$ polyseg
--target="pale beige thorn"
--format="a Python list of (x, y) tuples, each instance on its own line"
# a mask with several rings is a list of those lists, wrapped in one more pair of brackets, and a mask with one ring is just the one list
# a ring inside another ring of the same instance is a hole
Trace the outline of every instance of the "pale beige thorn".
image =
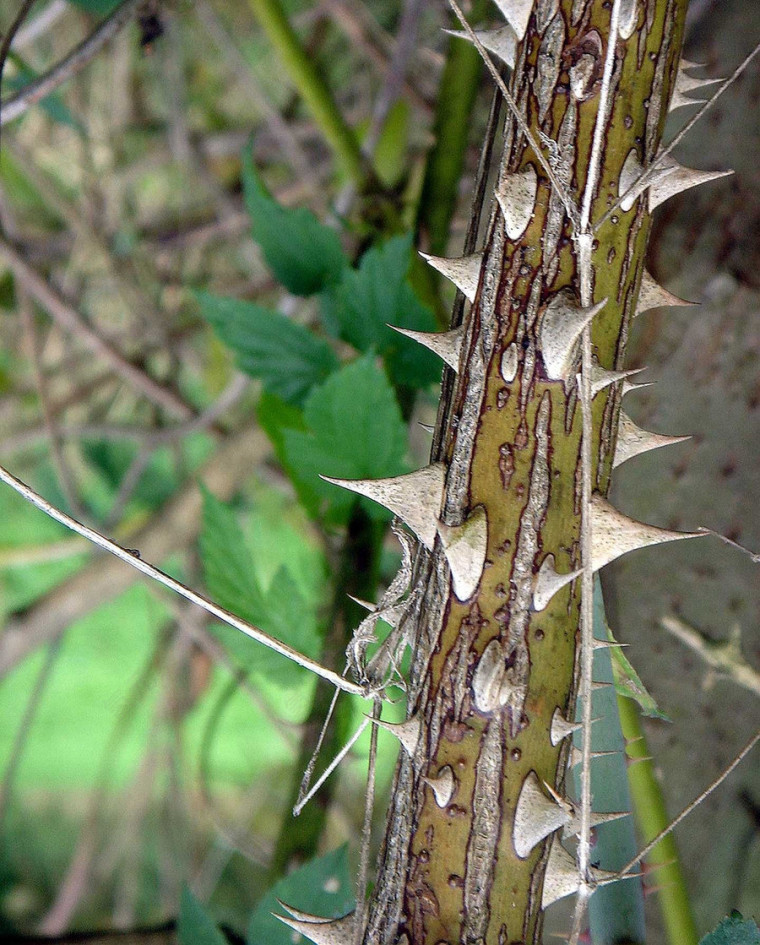
[(572, 292), (568, 290), (562, 290), (554, 296), (544, 311), (539, 330), (539, 343), (547, 376), (555, 380), (566, 380), (571, 371), (579, 340), (584, 329), (605, 306), (607, 299), (585, 309), (578, 305)]
[(465, 296), (470, 302), (474, 301), (479, 283), (483, 257), (483, 253), (476, 253), (461, 257), (451, 258), (440, 257), (421, 252), (421, 256), (434, 268), (453, 283)]
[(558, 803), (556, 799), (547, 797), (543, 791), (535, 771), (530, 771), (523, 781), (515, 811), (513, 827), (513, 844), (518, 857), (525, 859), (536, 845), (556, 830), (568, 824), (573, 818), (572, 810), (569, 806)]
[[(276, 918), (309, 940), (316, 945), (354, 945), (356, 934), (354, 912), (342, 918), (330, 920), (321, 919), (317, 917), (305, 918), (299, 918), (274, 914)], [(283, 903), (279, 903), (286, 909), (294, 913), (297, 912)], [(296, 913), (300, 916), (306, 916), (306, 913)]]
[(365, 600), (355, 596), (348, 594), (347, 596), (356, 604), (370, 612), (374, 612), (376, 609), (376, 605), (371, 602)]
[(473, 595), (480, 581), (484, 569), (487, 549), (487, 516), (483, 506), (478, 506), (470, 514), (463, 524), (458, 526), (448, 526), (442, 522), (438, 522), (438, 532), (451, 573), (454, 593), (460, 601), (466, 601)]
[[(501, 28), (493, 30), (473, 30), (474, 35), (483, 47), (503, 61), (510, 69), (515, 66), (518, 37), (509, 24)], [(470, 35), (464, 31), (448, 30), (444, 31), (453, 36), (472, 42)]]
[(636, 317), (653, 308), (668, 306), (691, 306), (699, 304), (678, 297), (668, 291), (660, 285), (656, 281), (648, 272), (643, 270), (639, 295), (634, 315)]
[(582, 722), (571, 722), (564, 717), (559, 708), (556, 708), (553, 714), (550, 731), (550, 738), (552, 746), (556, 746), (565, 738), (582, 728)]
[(695, 62), (681, 57), (679, 65), (681, 70), (688, 72), (694, 69), (700, 69), (705, 67), (706, 63)]
[(416, 713), (402, 723), (393, 723), (382, 720), (369, 717), (372, 722), (396, 737), (410, 758), (414, 758), (421, 734), (421, 717)]
[(618, 23), (618, 34), (624, 40), (629, 39), (636, 30), (638, 21), (639, 5), (637, 0), (622, 0), (620, 7)]
[(472, 677), (472, 684), (473, 699), (476, 709), (484, 713), (491, 712), (500, 705), (500, 694), (502, 682), (505, 674), (505, 660), (502, 646), (497, 638), (493, 638), (486, 646), (479, 658)]
[(553, 841), (550, 850), (544, 877), (541, 907), (545, 909), (554, 902), (574, 893), (580, 888), (581, 878), (578, 867), (574, 858), (562, 845), (558, 838)]
[(732, 174), (733, 170), (719, 171), (702, 171), (685, 167), (669, 158), (662, 162), (662, 166), (648, 187), (648, 202), (650, 214), (664, 201), (677, 194), (694, 187)]
[(547, 554), (543, 561), (535, 578), (534, 582), (532, 603), (535, 611), (540, 612), (547, 606), (556, 592), (581, 574), (583, 570), (577, 570), (564, 574), (560, 574), (556, 571), (554, 554)]
[(623, 555), (633, 550), (663, 543), (691, 538), (703, 537), (706, 533), (702, 532), (679, 532), (667, 530), (636, 521), (620, 512), (599, 495), (594, 495), (591, 500), (592, 568), (596, 571)]
[(615, 648), (621, 648), (628, 647), (629, 643), (623, 643), (611, 640), (607, 641), (599, 640), (595, 639), (593, 642), (593, 650), (605, 650)]
[(506, 233), (510, 240), (516, 240), (524, 233), (533, 216), (535, 210), (537, 190), (537, 175), (533, 165), (527, 165), (524, 169), (516, 173), (506, 174), (495, 191), (496, 197), (504, 216)]
[(440, 769), (435, 778), (422, 778), (432, 789), (437, 806), (441, 808), (446, 808), (451, 800), (454, 793), (455, 785), (455, 780), (453, 770), (449, 764)]
[(494, 0), (508, 23), (514, 30), (520, 40), (524, 38), (532, 11), (534, 6), (534, 0)]
[(619, 416), (618, 434), (612, 468), (616, 468), (629, 459), (646, 452), (689, 440), (691, 436), (671, 436), (653, 433), (638, 427), (622, 409)]
[[(568, 767), (572, 769), (582, 764), (583, 754), (583, 750), (574, 744), (571, 749), (570, 756), (568, 763)], [(591, 751), (591, 760), (601, 757), (610, 756), (618, 753), (614, 751)]]
[(698, 99), (687, 97), (689, 93), (723, 81), (719, 78), (696, 78), (688, 75), (686, 69), (696, 68), (695, 64), (681, 60), (677, 74), (669, 109), (669, 113), (685, 105), (704, 103), (705, 99)]
[(456, 372), (458, 371), (465, 329), (464, 324), (448, 332), (426, 332), (414, 331), (396, 326), (388, 325), (395, 331), (419, 343), (437, 355), (450, 367)]
[(614, 684), (610, 682), (592, 681), (590, 687), (592, 692), (607, 690), (613, 688)]
[[(599, 813), (591, 812), (589, 824), (592, 829), (601, 825), (607, 823), (630, 816), (630, 812), (621, 812)], [(572, 821), (563, 828), (562, 837), (568, 839), (579, 835), (581, 831), (581, 822), (579, 812), (576, 811)]]
[(604, 369), (598, 364), (592, 365), (591, 380), (591, 391), (592, 397), (596, 396), (600, 391), (615, 383), (641, 373), (645, 368), (617, 371)]
[(435, 428), (434, 425), (425, 423), (418, 420), (418, 425), (426, 432), (431, 434), (434, 433)]
[[(618, 198), (624, 198), (620, 202), (621, 209), (625, 212), (629, 211), (645, 188), (647, 184), (636, 186), (642, 176), (644, 169), (639, 159), (637, 150), (633, 148), (628, 153), (621, 170), (618, 186)], [(635, 187), (628, 196), (624, 197), (631, 187)]]
[(433, 549), (437, 522), (442, 502), (446, 468), (440, 463), (435, 463), (414, 472), (396, 477), (371, 480), (350, 480), (321, 476), (323, 480), (342, 487), (371, 499), (386, 507), (407, 524), (429, 551)]
[(629, 381), (625, 381), (622, 386), (621, 393), (621, 398), (632, 392), (652, 386), (654, 386), (654, 382), (637, 383), (633, 383)]

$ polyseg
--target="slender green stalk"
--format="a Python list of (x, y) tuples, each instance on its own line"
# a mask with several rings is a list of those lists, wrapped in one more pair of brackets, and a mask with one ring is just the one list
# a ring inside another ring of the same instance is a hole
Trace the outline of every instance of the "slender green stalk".
[[(622, 730), (627, 743), (627, 753), (630, 759), (628, 773), (635, 817), (645, 843), (657, 836), (670, 822), (652, 760), (648, 756), (647, 745), (641, 726), (637, 707), (631, 699), (619, 696), (618, 700)], [(697, 945), (698, 936), (687, 892), (681, 864), (673, 835), (669, 833), (646, 857), (647, 868), (655, 874), (654, 879), (669, 945)]]
[(362, 184), (366, 178), (365, 165), (356, 135), (344, 119), (331, 92), (307, 54), (278, 0), (249, 0), (249, 5), (276, 51), (293, 84), (307, 105), (314, 119), (331, 148), (345, 173), (355, 184)]

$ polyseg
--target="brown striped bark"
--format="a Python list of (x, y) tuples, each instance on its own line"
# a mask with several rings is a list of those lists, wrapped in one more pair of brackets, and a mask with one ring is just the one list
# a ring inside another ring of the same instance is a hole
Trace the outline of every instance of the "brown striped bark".
[[(536, 573), (549, 553), (561, 574), (579, 568), (581, 422), (576, 358), (563, 381), (548, 371), (541, 325), (547, 306), (562, 292), (575, 301), (581, 296), (574, 227), (526, 138), (508, 114), (500, 178), (532, 165), (539, 179), (533, 219), (518, 240), (508, 239), (499, 207), (491, 213), (478, 296), (465, 317), (465, 358), (439, 418), (439, 456), (448, 468), (442, 519), (449, 526), (461, 525), (474, 510), (485, 510), (488, 537), (485, 568), (473, 596), (460, 601), (453, 591), (448, 563), (439, 538), (432, 553), (420, 552), (415, 570), (422, 601), (408, 619), (415, 642), (408, 711), (422, 720), (421, 738), (414, 760), (401, 754), (364, 945), (513, 945), (540, 941), (542, 888), (549, 843), (541, 842), (524, 858), (514, 850), (513, 812), (528, 773), (562, 791), (566, 744), (552, 745), (549, 735), (554, 710), (572, 716), (578, 683), (579, 579), (559, 590), (543, 610), (533, 608)], [(578, 205), (587, 177), (605, 54), (610, 41), (610, 2), (602, 0), (537, 0), (524, 40), (520, 43), (509, 87), (536, 141), (542, 141), (554, 172)], [(598, 221), (618, 199), (621, 170), (633, 148), (645, 166), (657, 155), (681, 45), (686, 0), (649, 0), (637, 4), (638, 20), (630, 38), (617, 38), (612, 95), (590, 221)], [(593, 353), (602, 368), (620, 369), (641, 279), (650, 221), (645, 198), (626, 212), (618, 209), (597, 231), (592, 256), (593, 302), (608, 301), (592, 324)], [(593, 399), (593, 483), (603, 496), (608, 488), (620, 395), (613, 385)], [(428, 781), (453, 774), (452, 796), (441, 806)], [(482, 689), (485, 678), (497, 680), (497, 692)]]

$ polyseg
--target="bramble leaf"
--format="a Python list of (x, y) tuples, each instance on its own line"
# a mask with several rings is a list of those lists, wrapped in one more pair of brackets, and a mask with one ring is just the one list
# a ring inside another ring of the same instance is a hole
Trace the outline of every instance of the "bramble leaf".
[(312, 387), (327, 377), (338, 365), (338, 360), (327, 342), (317, 337), (307, 328), (293, 322), (282, 314), (251, 302), (217, 296), (200, 291), (195, 293), (203, 316), (214, 328), (223, 342), (231, 348), (241, 369), (252, 376), (261, 379), (266, 389), (290, 403), (301, 404)]
[[(317, 657), (320, 646), (320, 636), (314, 611), (306, 602), (296, 583), (283, 566), (278, 570), (268, 591), (264, 592), (257, 577), (256, 563), (233, 511), (204, 489), (202, 526), (200, 549), (206, 584), (210, 594), (219, 604), (278, 639), (307, 655)], [(264, 673), (284, 684), (296, 680), (291, 665), (287, 660), (226, 625), (213, 626), (213, 632), (240, 666), (253, 672)]]
[(226, 939), (204, 907), (186, 886), (182, 889), (177, 927), (177, 937), (180, 945), (227, 945)]
[(355, 901), (349, 871), (346, 845), (323, 856), (313, 859), (278, 882), (262, 899), (252, 917), (248, 928), (247, 945), (293, 945), (293, 931), (275, 917), (272, 913), (285, 914), (278, 900), (310, 914), (332, 918), (341, 917), (354, 909)]
[(303, 296), (315, 294), (340, 279), (341, 273), (348, 264), (342, 250), (337, 232), (319, 222), (312, 212), (305, 208), (284, 208), (271, 197), (258, 175), (248, 152), (243, 155), (243, 182), (246, 207), (251, 218), (253, 237), (260, 245), (266, 261), (276, 278), (293, 294)]
[(361, 352), (376, 351), (384, 357), (394, 384), (420, 388), (441, 379), (441, 361), (424, 347), (394, 331), (389, 325), (425, 332), (436, 330), (433, 313), (419, 301), (406, 277), (411, 263), (411, 235), (393, 237), (381, 246), (374, 246), (363, 255), (358, 268), (345, 270), (341, 282), (324, 293), (321, 298), (323, 317), (327, 329), (335, 332)]
[(318, 515), (320, 502), (327, 505), (326, 518), (332, 521), (345, 521), (354, 502), (362, 501), (373, 518), (387, 517), (388, 513), (376, 504), (321, 480), (320, 474), (339, 478), (360, 479), (394, 476), (406, 471), (403, 460), (407, 445), (406, 430), (393, 390), (385, 375), (370, 356), (365, 356), (343, 367), (312, 391), (305, 405), (304, 416), (307, 432), (286, 427), (281, 431), (284, 457), (302, 501), (312, 515)]
[(734, 911), (731, 915), (720, 922), (716, 929), (701, 939), (699, 945), (760, 945), (760, 929), (753, 919), (744, 920), (743, 916), (738, 911)]

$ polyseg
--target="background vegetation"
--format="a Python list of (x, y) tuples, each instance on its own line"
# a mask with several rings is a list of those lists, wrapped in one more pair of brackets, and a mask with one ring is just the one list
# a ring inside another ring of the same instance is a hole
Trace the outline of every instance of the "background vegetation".
[[(400, 551), (371, 504), (355, 504), (314, 475), (391, 475), (424, 462), (436, 403), (436, 364), (384, 327), (389, 322), (428, 331), (443, 320), (450, 297), (413, 259), (412, 245), (455, 255), (463, 247), (473, 178), (492, 94), (475, 61), (439, 31), (450, 19), (442, 5), (406, 0), (292, 2), (281, 21), (262, 0), (148, 5), (56, 93), (3, 126), (0, 147), (0, 433), (1, 462), (56, 504), (270, 630), (340, 670), (345, 633), (363, 616), (344, 591), (371, 599), (394, 575)], [(283, 826), (317, 710), (314, 681), (83, 545), (4, 488), (0, 490), (0, 778), (0, 933), (158, 925), (176, 914), (184, 881), (229, 926), (242, 932), (278, 870), (354, 839), (361, 819), (366, 735), (343, 764), (328, 801), (315, 801), (298, 827)], [(647, 364), (658, 387), (639, 392), (630, 413), (649, 430), (696, 433), (692, 443), (628, 463), (615, 486), (626, 512), (671, 527), (709, 526), (756, 550), (760, 545), (760, 391), (758, 373), (760, 84), (755, 66), (692, 134), (679, 156), (686, 165), (736, 168), (735, 178), (670, 202), (659, 218), (649, 269), (671, 289), (704, 305), (647, 315), (637, 327), (632, 366)], [(605, 588), (611, 625), (669, 719), (645, 723), (672, 814), (719, 772), (757, 726), (757, 695), (708, 671), (705, 660), (660, 626), (663, 615), (676, 616), (711, 641), (730, 641), (739, 626), (744, 659), (760, 667), (760, 592), (753, 563), (718, 542), (694, 542), (624, 560)], [(760, 915), (760, 768), (753, 757), (678, 835), (701, 931), (732, 907)], [(115, 6), (107, 0), (35, 3), (6, 63), (2, 101), (62, 60)], [(694, 2), (688, 54), (723, 75), (751, 48), (753, 4)], [(351, 868), (344, 850), (311, 882), (337, 910)], [(337, 717), (336, 739), (352, 731), (367, 708), (356, 704)], [(386, 789), (396, 748), (381, 740), (380, 787)], [(16, 4), (2, 5), (0, 29), (8, 29)]]

